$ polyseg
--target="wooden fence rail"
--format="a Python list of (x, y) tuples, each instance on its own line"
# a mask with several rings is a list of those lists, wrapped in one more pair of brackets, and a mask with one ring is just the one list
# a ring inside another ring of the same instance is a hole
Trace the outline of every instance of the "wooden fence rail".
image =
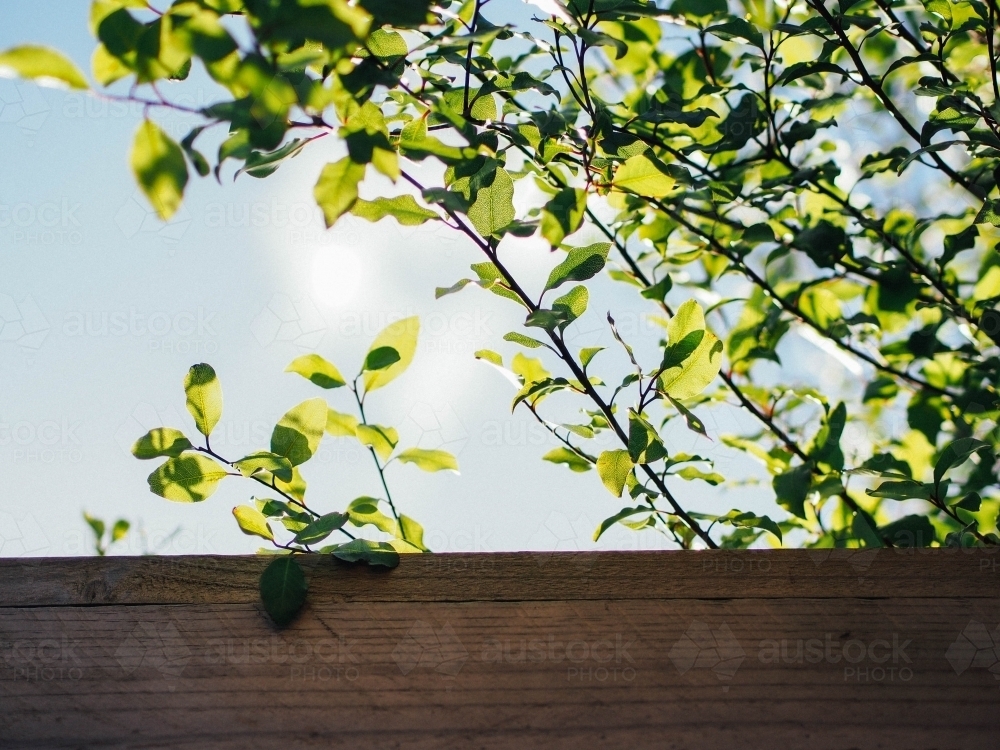
[(259, 557), (175, 557), (0, 560), (0, 748), (54, 748), (535, 748), (649, 747), (1000, 748), (1000, 555), (981, 550), (780, 551), (768, 552), (460, 554), (408, 556), (390, 573), (318, 558), (308, 560), (309, 605), (292, 625), (279, 631), (267, 620), (258, 601), (257, 578), (267, 560)]

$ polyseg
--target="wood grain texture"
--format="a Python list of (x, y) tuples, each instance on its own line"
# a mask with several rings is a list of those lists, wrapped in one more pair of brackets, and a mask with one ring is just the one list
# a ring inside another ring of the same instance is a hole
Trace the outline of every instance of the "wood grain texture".
[(781, 747), (836, 748), (996, 748), (1000, 693), (1000, 575), (994, 554), (973, 553), (813, 555), (803, 551), (768, 552), (451, 555), (406, 557), (398, 570), (381, 574), (363, 568), (311, 562), (309, 605), (284, 631), (272, 627), (257, 602), (256, 579), (264, 560), (238, 557), (0, 560), (0, 747), (7, 748), (560, 748), (622, 747), (657, 748)]
[[(731, 598), (846, 597), (884, 598), (892, 596), (994, 598), (1000, 594), (1000, 552), (984, 549), (950, 550), (895, 550), (879, 549), (659, 552), (518, 553), (407, 555), (395, 571), (345, 564), (332, 558), (304, 557), (302, 561), (312, 574), (311, 595), (316, 601), (530, 601), (562, 599), (621, 600), (655, 598), (727, 599)], [(258, 599), (258, 577), (270, 559), (260, 556), (167, 556), (159, 557), (57, 558), (0, 558), (0, 606), (142, 604), (255, 603)]]

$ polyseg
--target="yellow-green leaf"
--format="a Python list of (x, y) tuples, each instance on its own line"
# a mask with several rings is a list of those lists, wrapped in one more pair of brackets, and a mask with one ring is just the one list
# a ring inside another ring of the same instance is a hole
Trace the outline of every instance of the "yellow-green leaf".
[(617, 168), (612, 183), (613, 187), (619, 190), (651, 198), (661, 198), (667, 196), (673, 191), (676, 181), (666, 170), (665, 166), (658, 160), (645, 153), (630, 157)]
[(188, 179), (187, 166), (180, 146), (171, 139), (153, 121), (145, 120), (135, 135), (131, 157), (131, 166), (139, 184), (160, 218), (166, 221), (172, 216), (180, 206)]
[(338, 388), (345, 385), (346, 381), (334, 365), (318, 354), (307, 354), (299, 357), (292, 361), (286, 369), (286, 372), (293, 372), (301, 375), (316, 385), (326, 389)]
[(514, 189), (512, 177), (503, 168), (497, 167), (494, 178), (491, 184), (478, 190), (474, 204), (469, 209), (467, 216), (478, 232), (484, 237), (488, 237), (509, 224), (515, 217), (515, 210), (513, 204)]
[(363, 377), (364, 389), (368, 392), (384, 386), (404, 372), (413, 360), (416, 349), (420, 326), (418, 317), (414, 316), (394, 322), (381, 331), (370, 346), (369, 352), (384, 347), (389, 347), (396, 350), (399, 355), (399, 361), (383, 369), (365, 372)]
[(699, 304), (694, 300), (689, 300), (680, 306), (668, 325), (668, 339), (671, 344), (682, 341), (687, 335), (697, 331), (704, 331), (704, 335), (696, 348), (680, 365), (665, 370), (659, 378), (659, 389), (677, 400), (690, 399), (700, 394), (717, 376), (722, 364), (722, 342), (713, 334), (705, 328), (704, 314)]
[(382, 513), (378, 506), (379, 501), (374, 498), (364, 496), (355, 499), (347, 508), (348, 520), (351, 524), (360, 528), (367, 524), (371, 524), (380, 530), (393, 536), (399, 536), (398, 525), (394, 519)]
[(274, 540), (273, 534), (267, 522), (267, 519), (254, 506), (236, 506), (232, 512), (240, 528), (245, 534), (258, 536), (270, 541)]
[(371, 201), (358, 199), (351, 208), (351, 213), (372, 222), (376, 222), (388, 216), (392, 216), (399, 224), (407, 226), (415, 226), (440, 217), (436, 212), (419, 205), (411, 195), (402, 195), (390, 198), (379, 197)]
[(234, 465), (244, 477), (250, 477), (259, 472), (267, 472), (284, 482), (292, 481), (292, 466), (287, 458), (270, 452), (260, 451), (249, 455), (235, 462)]
[(354, 163), (349, 156), (338, 161), (327, 164), (323, 169), (314, 189), (314, 197), (323, 212), (326, 226), (331, 227), (341, 216), (352, 208), (358, 198), (358, 183), (365, 177), (366, 165)]
[(209, 364), (202, 363), (194, 365), (190, 368), (185, 378), (184, 385), (186, 396), (186, 407), (193, 417), (199, 431), (205, 436), (209, 436), (221, 417), (223, 406), (223, 401), (221, 385), (213, 368)]
[(77, 89), (88, 89), (88, 84), (82, 73), (71, 60), (61, 53), (50, 48), (34, 45), (23, 45), (6, 50), (0, 54), (0, 70), (7, 69), (23, 78), (35, 80), (41, 83), (56, 82)]
[(323, 398), (314, 398), (301, 403), (286, 413), (274, 428), (271, 439), (271, 452), (287, 458), (293, 466), (298, 466), (311, 458), (316, 451), (326, 428), (329, 408)]
[(452, 454), (442, 450), (435, 450), (412, 448), (401, 452), (397, 457), (400, 462), (414, 464), (423, 471), (432, 472), (447, 470), (459, 473), (457, 460)]
[(335, 437), (344, 436), (355, 437), (358, 424), (358, 420), (351, 415), (338, 412), (334, 410), (330, 409), (327, 414), (326, 432), (330, 435)]
[(190, 442), (179, 430), (171, 428), (155, 428), (135, 442), (132, 448), (132, 452), (135, 457), (143, 460), (161, 457), (176, 457), (193, 446)]
[(359, 441), (363, 444), (370, 447), (384, 460), (388, 459), (398, 442), (398, 433), (394, 428), (377, 425), (358, 425), (355, 433)]
[(166, 499), (179, 502), (200, 502), (215, 492), (219, 481), (227, 475), (226, 469), (207, 457), (197, 454), (189, 454), (169, 459), (151, 474), (147, 481), (152, 492)]
[(597, 471), (606, 488), (616, 497), (620, 497), (634, 465), (627, 450), (614, 450), (603, 452), (599, 457), (597, 463)]

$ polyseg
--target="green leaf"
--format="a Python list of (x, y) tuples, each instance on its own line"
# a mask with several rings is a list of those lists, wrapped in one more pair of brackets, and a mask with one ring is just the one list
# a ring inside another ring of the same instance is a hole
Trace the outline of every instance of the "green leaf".
[(184, 387), (186, 398), (186, 408), (194, 419), (197, 428), (205, 437), (209, 436), (221, 417), (223, 405), (221, 385), (213, 368), (209, 364), (202, 363), (191, 366), (185, 378)]
[(634, 466), (627, 450), (612, 450), (603, 452), (599, 457), (597, 463), (597, 471), (605, 487), (614, 495), (620, 497)]
[(934, 489), (934, 485), (908, 480), (882, 482), (877, 488), (866, 490), (868, 496), (897, 500), (920, 499), (929, 499)]
[(412, 195), (407, 194), (389, 198), (379, 197), (372, 201), (368, 201), (360, 198), (354, 203), (351, 209), (351, 213), (372, 222), (376, 222), (388, 216), (392, 216), (400, 224), (406, 226), (415, 226), (423, 224), (427, 221), (441, 218), (437, 213), (418, 204)]
[(723, 483), (726, 479), (721, 475), (714, 472), (704, 472), (693, 466), (688, 466), (673, 474), (689, 481), (697, 479), (704, 481), (713, 486), (716, 486)]
[(383, 461), (388, 459), (398, 442), (398, 433), (394, 428), (371, 424), (367, 425), (359, 424), (356, 430), (356, 436), (361, 443), (372, 448)]
[(547, 452), (541, 459), (556, 464), (565, 464), (571, 471), (578, 472), (585, 472), (591, 469), (592, 464), (580, 455), (564, 447), (560, 447)]
[(91, 515), (84, 511), (83, 515), (86, 522), (92, 530), (96, 537), (97, 542), (100, 543), (104, 535), (106, 528), (104, 521)]
[(958, 502), (951, 507), (968, 511), (973, 513), (981, 511), (982, 499), (978, 492), (970, 492)]
[(261, 451), (249, 455), (235, 462), (234, 465), (244, 477), (249, 477), (261, 471), (270, 473), (282, 481), (287, 482), (291, 481), (293, 468), (288, 458), (268, 452)]
[(363, 379), (365, 392), (369, 392), (386, 385), (404, 372), (412, 362), (416, 349), (420, 326), (418, 317), (414, 316), (390, 324), (377, 335), (369, 350), (369, 354), (380, 348), (387, 347), (394, 349), (399, 354), (399, 361), (384, 369), (373, 371), (365, 372)]
[(135, 457), (143, 460), (161, 457), (177, 457), (184, 451), (192, 448), (192, 443), (177, 429), (160, 427), (152, 430), (136, 441), (131, 450)]
[(240, 528), (245, 534), (257, 536), (273, 542), (274, 537), (266, 518), (260, 511), (251, 506), (238, 506), (233, 508), (232, 512)]
[(410, 463), (414, 464), (423, 471), (432, 472), (447, 470), (459, 473), (457, 460), (452, 454), (442, 450), (436, 450), (412, 448), (403, 451), (397, 456), (398, 460), (404, 463)]
[(578, 285), (562, 296), (553, 301), (553, 311), (561, 316), (558, 326), (562, 330), (585, 313), (589, 302), (589, 292), (586, 286)]
[(660, 281), (642, 290), (640, 293), (641, 297), (659, 302), (663, 302), (667, 294), (672, 289), (672, 277), (666, 273)]
[(384, 346), (369, 350), (367, 354), (362, 369), (365, 372), (370, 372), (382, 370), (400, 361), (400, 356), (397, 350), (389, 346)]
[(338, 161), (327, 164), (322, 171), (314, 189), (314, 196), (323, 213), (327, 228), (333, 226), (339, 218), (353, 207), (358, 198), (358, 185), (365, 177), (366, 165), (356, 163), (348, 156)]
[(592, 360), (599, 352), (604, 350), (604, 347), (587, 347), (580, 350), (579, 356), (582, 367), (586, 370)]
[(293, 556), (281, 556), (270, 563), (263, 573), (260, 580), (260, 594), (263, 605), (274, 622), (279, 626), (285, 626), (291, 622), (304, 605), (308, 588), (308, 583), (298, 562)]
[(653, 463), (667, 456), (667, 451), (654, 427), (645, 419), (633, 410), (629, 408), (629, 430), (628, 453), (631, 461), (637, 464)]
[(516, 216), (513, 204), (514, 187), (512, 178), (506, 170), (498, 166), (491, 181), (478, 190), (475, 201), (468, 211), (467, 216), (479, 234), (485, 237), (489, 237), (508, 225)]
[(880, 536), (897, 548), (918, 548), (929, 547), (937, 540), (935, 527), (927, 516), (921, 515), (908, 515), (884, 526), (879, 529)]
[(308, 524), (305, 528), (298, 532), (295, 537), (295, 542), (307, 545), (318, 543), (327, 537), (333, 532), (343, 527), (347, 522), (349, 517), (347, 513), (332, 512), (324, 515)]
[(614, 175), (612, 186), (616, 189), (649, 198), (660, 198), (665, 197), (673, 192), (676, 182), (675, 178), (671, 176), (664, 164), (654, 157), (646, 153), (642, 153), (631, 157), (619, 166)]
[(563, 188), (542, 208), (540, 227), (542, 235), (554, 247), (560, 245), (567, 236), (572, 234), (580, 228), (585, 213), (587, 196), (586, 191), (579, 188)]
[(503, 361), (501, 355), (491, 350), (481, 349), (474, 352), (474, 357), (477, 359), (483, 360), (492, 364), (498, 367), (503, 367)]
[(378, 499), (363, 496), (357, 498), (351, 502), (347, 509), (350, 524), (360, 528), (370, 523), (382, 532), (395, 536), (399, 536), (399, 528), (397, 522), (392, 518), (382, 513), (378, 506)]
[(699, 418), (689, 409), (680, 402), (668, 394), (665, 396), (685, 419), (687, 427), (691, 430), (704, 436), (708, 437), (707, 431), (703, 421)]
[(813, 463), (805, 463), (774, 476), (772, 483), (778, 504), (794, 515), (800, 518), (806, 518), (805, 502), (809, 494), (812, 484)]
[(671, 345), (685, 341), (687, 336), (697, 331), (704, 331), (704, 335), (692, 353), (684, 359), (683, 363), (664, 370), (658, 380), (658, 389), (678, 401), (689, 399), (699, 395), (715, 378), (721, 369), (723, 344), (717, 337), (705, 328), (704, 314), (699, 304), (694, 300), (688, 300), (679, 307), (667, 326), (668, 338)]
[(934, 467), (934, 484), (939, 485), (944, 476), (951, 468), (963, 464), (973, 453), (989, 449), (989, 444), (974, 438), (966, 437), (954, 441), (944, 448)]
[(147, 120), (143, 122), (136, 134), (131, 155), (131, 163), (133, 171), (140, 186), (161, 219), (165, 221), (171, 218), (180, 205), (188, 178), (187, 166), (181, 148), (152, 122)]
[(375, 542), (363, 539), (356, 539), (340, 545), (332, 550), (332, 554), (339, 559), (349, 562), (364, 562), (370, 565), (394, 568), (399, 565), (399, 554), (390, 544), (383, 542)]
[(285, 371), (299, 374), (318, 386), (325, 389), (331, 389), (344, 386), (346, 382), (342, 375), (334, 365), (318, 354), (309, 354), (298, 357), (289, 364)]
[(530, 349), (535, 349), (544, 346), (542, 342), (517, 332), (509, 332), (503, 336), (503, 340), (515, 343)]
[(763, 37), (761, 32), (746, 20), (739, 18), (734, 18), (727, 22), (708, 27), (706, 31), (724, 40), (729, 41), (736, 39), (742, 39), (763, 50)]
[(565, 259), (556, 266), (550, 273), (545, 286), (546, 291), (553, 289), (568, 281), (584, 281), (593, 277), (602, 270), (606, 262), (611, 245), (607, 243), (596, 243), (588, 246), (570, 249)]
[(167, 499), (179, 502), (199, 502), (204, 500), (216, 490), (219, 481), (228, 474), (227, 470), (207, 457), (197, 454), (188, 454), (169, 459), (152, 473), (147, 479), (151, 492)]
[(400, 524), (401, 533), (405, 538), (406, 542), (421, 551), (429, 551), (423, 543), (424, 529), (417, 521), (404, 514), (400, 514)]
[(648, 514), (651, 510), (647, 507), (627, 507), (603, 521), (595, 531), (593, 538), (595, 542), (611, 527), (624, 519), (637, 514)]
[(286, 457), (293, 466), (298, 466), (311, 458), (317, 450), (327, 425), (328, 413), (328, 406), (322, 398), (315, 398), (303, 402), (287, 412), (276, 425), (272, 433), (270, 444), (271, 453)]
[(127, 534), (130, 528), (129, 522), (124, 519), (118, 519), (112, 528), (111, 535), (111, 542), (117, 542), (124, 538)]
[(326, 431), (329, 435), (337, 437), (344, 436), (355, 437), (358, 424), (358, 420), (352, 415), (341, 413), (331, 409), (327, 413)]
[(85, 89), (89, 87), (85, 78), (75, 64), (60, 52), (45, 47), (33, 45), (23, 45), (6, 50), (0, 54), (0, 70), (9, 69), (22, 78), (35, 80), (43, 83), (55, 81), (76, 89)]
[(758, 528), (763, 529), (775, 536), (780, 542), (783, 541), (781, 529), (774, 521), (767, 516), (759, 516), (751, 512), (743, 512), (734, 509), (724, 516), (720, 517), (717, 521), (737, 527), (748, 528)]

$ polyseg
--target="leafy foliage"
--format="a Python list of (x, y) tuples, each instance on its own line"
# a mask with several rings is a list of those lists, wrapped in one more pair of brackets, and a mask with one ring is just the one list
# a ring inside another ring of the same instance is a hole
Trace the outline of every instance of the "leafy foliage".
[[(546, 358), (513, 357), (509, 374), (521, 385), (512, 406), (527, 408), (562, 444), (543, 458), (579, 472), (592, 468), (612, 494), (632, 502), (601, 524), (660, 530), (681, 546), (746, 546), (764, 538), (811, 546), (996, 545), (998, 406), (1000, 303), (1000, 115), (996, 4), (967, 0), (904, 5), (887, 1), (757, 3), (539, 0), (532, 24), (501, 24), (485, 0), (437, 3), (185, 0), (154, 14), (141, 3), (100, 1), (93, 4), (94, 77), (103, 87), (122, 80), (129, 93), (107, 95), (145, 103), (147, 113), (178, 106), (160, 96), (153, 83), (186, 78), (195, 63), (225, 91), (219, 102), (195, 111), (205, 120), (177, 145), (149, 120), (141, 126), (131, 160), (137, 180), (162, 217), (178, 207), (190, 172), (218, 175), (230, 159), (251, 176), (264, 177), (326, 134), (342, 140), (347, 155), (323, 167), (314, 193), (329, 226), (347, 211), (371, 221), (443, 222), (483, 254), (471, 277), (437, 290), (438, 297), (474, 286), (508, 300), (523, 312), (525, 329), (503, 337)], [(621, 385), (606, 385), (593, 371), (596, 346), (572, 353), (565, 330), (589, 311), (588, 282), (604, 270), (637, 291), (636, 306), (664, 319), (662, 354), (645, 363), (607, 315), (618, 349), (607, 354), (630, 368)], [(719, 481), (709, 460), (674, 450), (665, 428), (675, 421), (759, 462), (767, 473), (782, 521), (739, 509), (720, 517), (693, 512), (679, 500), (677, 481)], [(176, 499), (203, 499), (216, 483), (175, 439), (151, 435), (136, 455), (169, 457), (152, 488)], [(364, 394), (386, 385), (409, 365), (416, 338), (416, 321), (377, 338), (362, 378)], [(507, 267), (501, 249), (534, 235), (556, 256), (544, 288), (534, 290)], [(0, 55), (0, 64), (21, 75), (81, 83), (62, 58), (42, 48), (19, 48)], [(379, 463), (397, 449), (389, 430), (330, 411), (327, 434), (359, 434)], [(581, 401), (580, 424), (554, 424), (540, 415), (543, 402), (554, 394)], [(745, 411), (743, 433), (714, 435), (703, 415), (725, 403)], [(850, 368), (852, 385), (834, 398), (815, 382), (830, 360)], [(311, 455), (318, 419), (298, 443), (277, 441), (291, 464)], [(219, 125), (228, 131), (212, 165), (196, 146), (206, 130)], [(325, 389), (344, 380), (318, 362), (292, 367)], [(394, 182), (393, 194), (361, 200), (359, 186), (380, 175)], [(429, 160), (440, 168), (434, 185), (419, 182), (412, 165)], [(213, 410), (205, 399), (194, 418), (207, 438)], [(368, 514), (374, 525), (404, 531), (405, 523)], [(602, 433), (616, 444), (597, 453), (587, 445)], [(485, 349), (475, 356), (503, 368), (502, 355)], [(394, 364), (374, 353), (385, 346), (399, 353)], [(247, 38), (238, 43), (231, 30), (236, 19)], [(285, 526), (309, 521), (280, 512)]]
[[(410, 463), (425, 471), (458, 470), (457, 458), (445, 451), (413, 447), (397, 451), (399, 436), (393, 427), (370, 424), (365, 417), (366, 396), (403, 373), (416, 353), (418, 322), (413, 318), (389, 325), (376, 338), (356, 376), (348, 383), (335, 365), (317, 354), (296, 358), (287, 369), (327, 391), (345, 386), (352, 396), (357, 416), (333, 410), (324, 398), (308, 399), (289, 410), (275, 425), (268, 450), (259, 450), (237, 460), (226, 459), (211, 447), (210, 436), (222, 416), (222, 388), (215, 370), (205, 363), (192, 366), (184, 381), (189, 413), (205, 439), (203, 447), (193, 443), (178, 429), (161, 427), (150, 431), (136, 442), (131, 452), (139, 459), (168, 458), (149, 476), (150, 491), (172, 501), (199, 502), (211, 496), (225, 477), (244, 477), (265, 488), (265, 495), (255, 497), (231, 511), (241, 531), (271, 543), (262, 553), (282, 553), (265, 571), (261, 579), (261, 594), (265, 608), (278, 625), (288, 624), (303, 605), (308, 584), (296, 556), (309, 553), (328, 554), (348, 562), (361, 562), (389, 568), (397, 566), (400, 553), (426, 552), (421, 524), (397, 511), (386, 476), (390, 462)], [(384, 496), (354, 498), (343, 511), (319, 512), (306, 497), (307, 483), (299, 469), (315, 456), (325, 435), (352, 438), (369, 448)], [(360, 528), (371, 525), (383, 538), (367, 539), (347, 530), (348, 525)], [(88, 518), (102, 550), (103, 522)], [(314, 548), (336, 532), (348, 540)], [(379, 380), (369, 377), (388, 373), (392, 378)]]

